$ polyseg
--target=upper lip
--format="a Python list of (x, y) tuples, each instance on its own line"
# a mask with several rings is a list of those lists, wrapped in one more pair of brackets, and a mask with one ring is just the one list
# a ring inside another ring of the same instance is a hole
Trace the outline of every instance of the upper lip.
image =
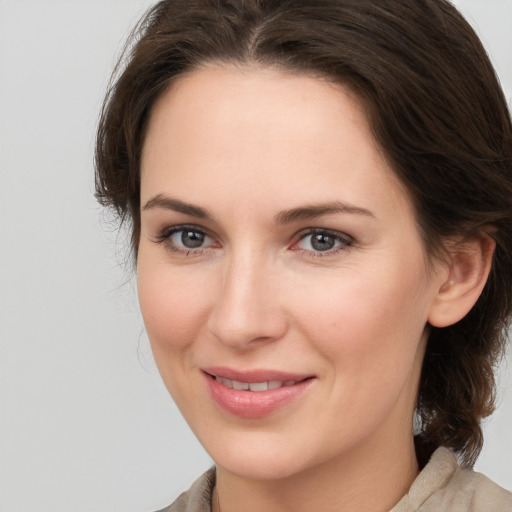
[(315, 376), (310, 374), (294, 373), (276, 370), (268, 369), (238, 370), (227, 367), (222, 367), (217, 366), (213, 367), (207, 367), (201, 368), (202, 371), (214, 377), (219, 377), (240, 382), (250, 383), (254, 383), (272, 381), (293, 381), (298, 382)]

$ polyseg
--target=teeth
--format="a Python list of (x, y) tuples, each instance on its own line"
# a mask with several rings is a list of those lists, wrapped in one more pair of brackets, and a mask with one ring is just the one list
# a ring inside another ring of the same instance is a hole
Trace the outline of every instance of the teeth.
[(248, 390), (249, 388), (249, 383), (245, 383), (233, 380), (232, 382), (233, 384), (233, 389), (238, 390)]
[(216, 376), (215, 379), (216, 381), (225, 385), (226, 387), (233, 388), (233, 381), (229, 380), (230, 379), (223, 378)]
[(249, 385), (249, 389), (252, 391), (258, 392), (259, 391), (264, 391), (268, 389), (268, 382), (263, 382), (259, 383), (250, 383)]
[(233, 388), (233, 382), (231, 380), (224, 378), (222, 378), (221, 381), (223, 384), (230, 388)]
[(216, 376), (215, 380), (229, 388), (237, 390), (249, 390), (255, 392), (277, 389), (284, 386), (292, 386), (296, 384), (296, 381), (266, 381), (262, 382), (250, 383), (242, 382), (220, 377)]

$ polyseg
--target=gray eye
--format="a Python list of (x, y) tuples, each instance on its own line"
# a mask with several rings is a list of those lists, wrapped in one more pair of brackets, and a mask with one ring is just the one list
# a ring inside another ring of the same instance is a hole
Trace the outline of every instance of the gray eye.
[(344, 233), (328, 230), (318, 229), (311, 232), (304, 234), (297, 244), (297, 248), (313, 253), (334, 252), (339, 248), (351, 246), (353, 239)]
[(335, 247), (336, 243), (336, 239), (328, 234), (319, 233), (311, 235), (311, 239), (310, 243), (312, 248), (316, 251), (326, 251), (331, 249)]
[(186, 227), (181, 229), (177, 229), (168, 237), (171, 244), (178, 248), (191, 250), (205, 247), (212, 244), (212, 239), (202, 231), (195, 229)]
[(196, 231), (184, 230), (181, 233), (181, 242), (184, 247), (192, 249), (197, 248), (202, 246), (206, 238), (204, 234)]

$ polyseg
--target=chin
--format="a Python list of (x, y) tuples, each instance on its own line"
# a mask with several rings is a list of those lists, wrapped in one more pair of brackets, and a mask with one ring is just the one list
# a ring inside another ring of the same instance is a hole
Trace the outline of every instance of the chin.
[(217, 466), (223, 470), (239, 478), (264, 481), (273, 480), (281, 480), (309, 469), (316, 463), (307, 453), (316, 453), (315, 446), (311, 446), (309, 450), (305, 442), (278, 434), (273, 435), (267, 430), (247, 432), (242, 435), (240, 431), (224, 432), (221, 441), (220, 436), (215, 439), (198, 436), (203, 445)]
[(255, 454), (239, 455), (234, 457), (220, 456), (216, 462), (217, 466), (227, 472), (239, 478), (257, 481), (271, 481), (283, 480), (308, 468), (307, 465), (303, 465), (293, 457), (293, 461), (287, 456), (282, 456), (278, 453), (274, 452), (267, 455), (261, 454)]

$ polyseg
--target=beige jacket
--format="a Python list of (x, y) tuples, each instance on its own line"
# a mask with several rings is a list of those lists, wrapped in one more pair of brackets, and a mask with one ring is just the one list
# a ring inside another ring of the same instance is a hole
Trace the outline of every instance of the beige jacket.
[[(430, 460), (413, 483), (409, 491), (390, 512), (512, 512), (512, 494), (499, 486), (483, 475), (460, 467), (453, 453), (445, 448), (440, 448), (435, 451)], [(173, 504), (158, 512), (210, 512), (211, 495), (215, 484), (215, 468), (212, 468), (198, 479), (187, 492), (181, 494)]]

